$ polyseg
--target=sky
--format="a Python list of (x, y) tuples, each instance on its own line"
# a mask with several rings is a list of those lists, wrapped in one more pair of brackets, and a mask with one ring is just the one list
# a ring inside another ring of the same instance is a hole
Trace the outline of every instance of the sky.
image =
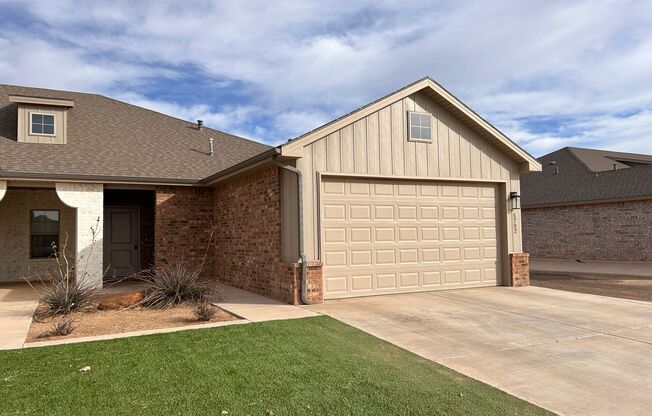
[(642, 1), (501, 1), (299, 1), (148, 1), (0, 0), (0, 83), (98, 93), (188, 120), (204, 119), (207, 126), (271, 144), (284, 142), (427, 75), (431, 77), (536, 157), (565, 146), (587, 147), (652, 154), (652, 0)]

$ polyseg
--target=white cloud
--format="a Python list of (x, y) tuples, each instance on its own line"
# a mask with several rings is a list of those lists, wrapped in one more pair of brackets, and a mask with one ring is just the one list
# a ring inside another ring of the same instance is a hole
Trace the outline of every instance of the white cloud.
[[(237, 82), (246, 100), (230, 105), (209, 103), (191, 106), (132, 95), (130, 101), (191, 120), (201, 117), (216, 127), (268, 141), (276, 141), (299, 134), (427, 74), (432, 76), (536, 155), (567, 143), (649, 152), (650, 133), (645, 116), (652, 106), (652, 46), (652, 2), (628, 1), (511, 1), (417, 2), (376, 1), (296, 2), (281, 0), (273, 2), (162, 1), (81, 3), (73, 0), (6, 2), (16, 8), (24, 7), (43, 23), (41, 30), (0, 28), (0, 81), (81, 90), (95, 90), (125, 97), (149, 79), (164, 76), (176, 79), (186, 67), (196, 68), (202, 76), (222, 82)], [(566, 131), (582, 131), (572, 136), (532, 131), (521, 119), (536, 116), (569, 120)], [(637, 117), (617, 117), (618, 113), (638, 113)], [(41, 64), (43, 55), (48, 58), (47, 69)], [(266, 122), (252, 125), (252, 118)]]

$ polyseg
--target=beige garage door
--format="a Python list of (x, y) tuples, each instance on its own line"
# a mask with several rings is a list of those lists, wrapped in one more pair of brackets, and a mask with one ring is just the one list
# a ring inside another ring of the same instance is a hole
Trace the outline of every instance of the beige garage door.
[(329, 299), (358, 296), (467, 287), (492, 286), (499, 284), (500, 271), (497, 224), (497, 186), (493, 184), (473, 184), (359, 179), (324, 177), (322, 182), (321, 205), (321, 236), (325, 298)]

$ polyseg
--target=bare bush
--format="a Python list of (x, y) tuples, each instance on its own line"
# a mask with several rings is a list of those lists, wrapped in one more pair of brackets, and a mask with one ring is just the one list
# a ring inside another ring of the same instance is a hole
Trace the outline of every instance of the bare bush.
[(63, 318), (51, 323), (51, 330), (39, 335), (39, 338), (43, 338), (57, 336), (66, 336), (71, 334), (75, 330), (76, 326), (73, 320), (69, 318)]
[(197, 303), (193, 309), (193, 313), (198, 321), (211, 321), (217, 312), (217, 308), (212, 305), (208, 296), (203, 296)]
[(26, 279), (30, 286), (40, 292), (40, 301), (43, 306), (35, 314), (35, 319), (41, 319), (45, 317), (65, 314), (91, 306), (98, 291), (97, 287), (88, 281), (88, 260), (91, 256), (96, 242), (100, 219), (98, 218), (95, 227), (91, 227), (92, 237), (91, 243), (86, 257), (86, 261), (82, 264), (77, 256), (71, 261), (68, 249), (68, 238), (67, 234), (61, 248), (52, 243), (52, 256), (56, 264), (56, 270), (52, 272), (46, 272), (45, 275), (38, 276), (38, 289), (34, 288), (30, 280)]

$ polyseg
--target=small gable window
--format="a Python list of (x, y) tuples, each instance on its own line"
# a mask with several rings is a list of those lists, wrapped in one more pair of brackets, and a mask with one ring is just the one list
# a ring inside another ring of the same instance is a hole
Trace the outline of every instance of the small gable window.
[(432, 118), (430, 114), (426, 113), (412, 112), (408, 112), (409, 126), (409, 140), (416, 141), (423, 141), (432, 142), (432, 129), (431, 122)]
[(55, 135), (55, 119), (54, 115), (50, 114), (34, 113), (30, 113), (30, 134), (43, 135)]

